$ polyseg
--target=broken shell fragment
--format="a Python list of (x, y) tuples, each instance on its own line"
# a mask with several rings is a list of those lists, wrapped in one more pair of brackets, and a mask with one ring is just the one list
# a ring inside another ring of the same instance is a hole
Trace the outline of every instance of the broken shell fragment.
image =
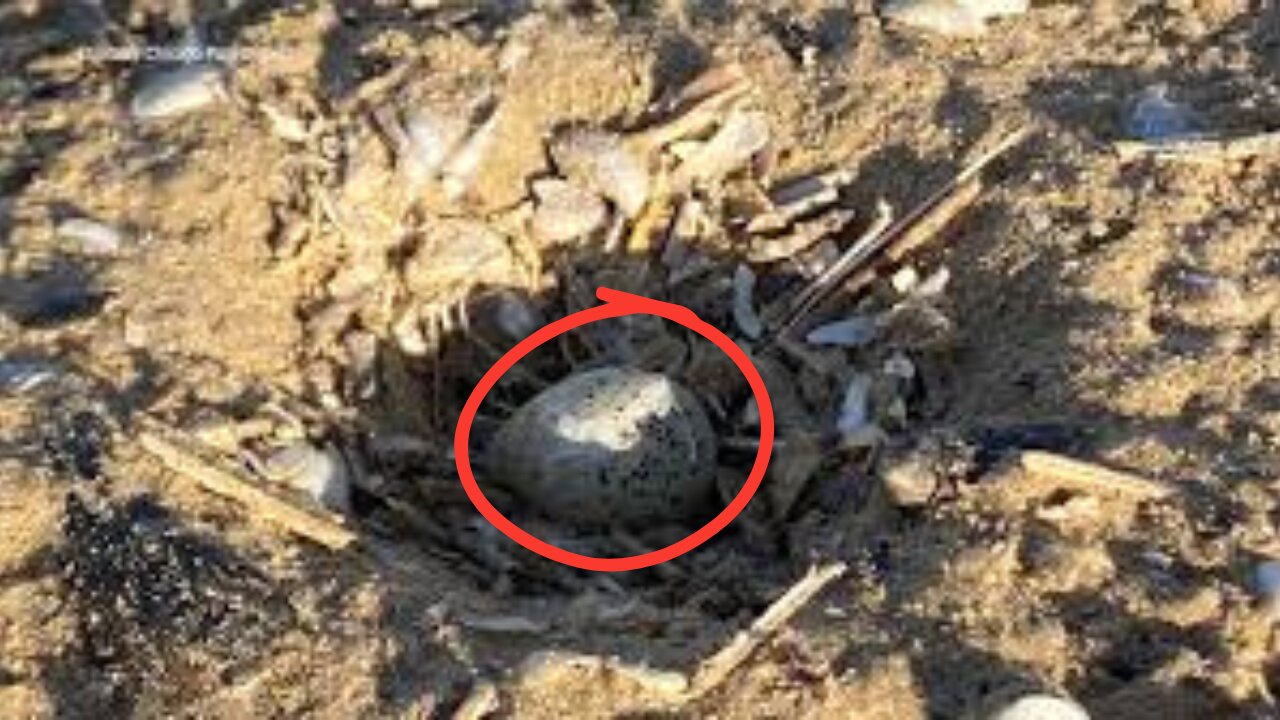
[(742, 332), (751, 339), (758, 339), (764, 333), (764, 326), (754, 308), (754, 300), (755, 274), (744, 264), (740, 264), (736, 269), (733, 280), (733, 301), (732, 310), (735, 323)]
[(145, 78), (138, 86), (130, 103), (130, 112), (133, 117), (140, 120), (158, 119), (188, 113), (226, 98), (228, 94), (222, 69), (213, 65), (195, 64), (155, 73)]
[(806, 335), (805, 340), (808, 344), (814, 345), (844, 347), (863, 347), (869, 344), (876, 338), (878, 331), (877, 323), (873, 318), (862, 316), (854, 316), (846, 319), (822, 325), (813, 329)]
[(898, 0), (887, 5), (882, 12), (885, 18), (906, 26), (942, 35), (958, 37), (980, 35), (986, 31), (985, 21), (992, 18), (1022, 14), (1029, 9), (1029, 0)]
[(538, 394), (505, 422), (488, 451), (494, 480), (549, 516), (590, 524), (647, 522), (691, 517), (704, 510), (715, 493), (716, 438), (702, 407), (692, 393), (663, 375), (624, 367), (605, 367), (572, 375)]
[(467, 136), (468, 122), (462, 117), (422, 107), (413, 110), (408, 113), (403, 126), (405, 144), (401, 161), (411, 182), (419, 182), (436, 175)]
[(119, 230), (104, 223), (86, 218), (71, 218), (58, 223), (56, 230), (58, 237), (76, 243), (81, 251), (88, 255), (107, 256), (117, 254), (123, 243), (123, 235)]
[(604, 226), (608, 218), (608, 210), (602, 199), (594, 193), (563, 180), (551, 178), (538, 180), (531, 185), (536, 204), (531, 223), (531, 229), (535, 237), (542, 242), (552, 244), (564, 242), (587, 236)]
[(476, 174), (492, 146), (497, 134), (497, 129), (500, 119), (500, 113), (496, 107), (485, 120), (471, 132), (453, 154), (448, 157), (441, 170), (441, 178), (445, 195), (451, 200), (458, 200), (469, 190)]
[(577, 127), (562, 132), (553, 138), (550, 147), (551, 157), (560, 175), (582, 187), (596, 192), (611, 200), (628, 217), (636, 217), (647, 203), (650, 189), (650, 175), (645, 162), (630, 151), (618, 135), (594, 129)]
[(716, 182), (748, 166), (755, 155), (765, 149), (770, 142), (771, 132), (767, 116), (761, 112), (749, 112), (735, 111), (728, 116), (713, 136), (681, 164), (673, 184), (677, 188), (703, 183)]
[(1029, 694), (1020, 698), (993, 715), (991, 720), (1090, 720), (1089, 715), (1084, 708), (1072, 700), (1046, 694)]
[(322, 507), (337, 512), (347, 512), (350, 507), (350, 476), (345, 460), (337, 450), (331, 447), (319, 448), (306, 441), (294, 443), (275, 450), (261, 460), (259, 470), (267, 480), (285, 485), (303, 492)]

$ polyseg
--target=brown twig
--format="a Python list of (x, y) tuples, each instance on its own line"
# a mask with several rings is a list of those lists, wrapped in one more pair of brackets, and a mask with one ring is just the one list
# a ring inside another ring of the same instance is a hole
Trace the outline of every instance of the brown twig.
[(266, 519), (292, 532), (335, 550), (344, 550), (354, 545), (358, 538), (356, 533), (344, 525), (340, 516), (330, 513), (302, 509), (228, 470), (223, 469), (204, 457), (187, 443), (175, 437), (164, 437), (173, 433), (157, 429), (143, 432), (138, 439), (142, 447), (180, 477), (194, 481), (203, 489), (238, 502), (256, 515)]
[(759, 646), (785, 625), (819, 593), (829, 584), (843, 575), (847, 569), (847, 564), (837, 561), (813, 567), (745, 630), (738, 633), (730, 643), (702, 663), (695, 673), (690, 684), (690, 699), (701, 696), (723, 683), (736, 669), (742, 665)]
[(1173, 492), (1171, 487), (1163, 483), (1129, 473), (1114, 470), (1095, 464), (1044, 451), (1022, 451), (1018, 457), (1018, 466), (1029, 475), (1090, 490), (1107, 490), (1142, 499), (1157, 499), (1167, 497)]
[(1134, 141), (1115, 142), (1114, 149), (1122, 162), (1130, 162), (1141, 158), (1192, 163), (1210, 163), (1241, 160), (1262, 155), (1280, 155), (1280, 131), (1250, 135), (1231, 137), (1201, 137), (1169, 140), (1158, 142)]
[(794, 326), (849, 278), (863, 272), (884, 254), (897, 258), (933, 237), (942, 226), (976, 198), (981, 189), (980, 173), (995, 160), (1024, 140), (1029, 133), (1029, 128), (1020, 128), (1004, 137), (990, 150), (979, 156), (950, 181), (910, 212), (891, 224), (885, 222), (883, 209), (881, 219), (824, 272), (798, 294), (776, 327), (776, 332), (785, 332)]

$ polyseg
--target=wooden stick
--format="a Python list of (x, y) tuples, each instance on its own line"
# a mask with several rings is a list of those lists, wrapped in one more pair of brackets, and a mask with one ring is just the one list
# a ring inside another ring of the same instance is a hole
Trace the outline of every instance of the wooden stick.
[(1280, 155), (1280, 131), (1259, 134), (1231, 137), (1199, 137), (1169, 140), (1161, 142), (1133, 141), (1115, 142), (1114, 149), (1122, 162), (1130, 162), (1147, 156), (1157, 160), (1196, 163), (1211, 163), (1240, 160), (1262, 155)]
[(355, 532), (345, 526), (340, 516), (331, 513), (304, 510), (272, 494), (265, 489), (226, 470), (220, 469), (194, 451), (186, 449), (177, 441), (162, 437), (160, 432), (144, 431), (138, 439), (142, 447), (180, 477), (195, 481), (201, 487), (215, 494), (237, 501), (252, 512), (292, 532), (335, 550), (344, 550), (354, 545), (358, 538)]
[[(910, 249), (918, 246), (930, 238), (961, 209), (968, 205), (980, 190), (980, 173), (995, 160), (1024, 140), (1030, 129), (1023, 127), (1005, 136), (993, 148), (979, 156), (950, 181), (910, 212), (888, 227), (880, 227), (878, 223), (852, 246), (837, 262), (797, 295), (777, 330), (785, 331), (795, 326), (804, 316), (836, 290), (850, 276), (861, 271), (890, 247), (899, 245), (906, 238), (910, 240)], [(896, 251), (896, 257), (901, 257), (907, 250)], [(969, 189), (969, 185), (977, 185), (977, 189)]]
[(748, 629), (739, 632), (730, 643), (702, 663), (691, 680), (690, 699), (701, 696), (724, 682), (736, 669), (742, 665), (759, 646), (785, 625), (819, 593), (830, 583), (843, 575), (847, 569), (846, 563), (837, 561), (818, 566), (812, 566), (806, 574), (757, 618)]
[(1079, 487), (1088, 490), (1107, 490), (1142, 499), (1156, 499), (1168, 497), (1174, 491), (1168, 485), (1130, 473), (1114, 470), (1095, 464), (1044, 451), (1022, 451), (1018, 457), (1018, 466), (1029, 475)]

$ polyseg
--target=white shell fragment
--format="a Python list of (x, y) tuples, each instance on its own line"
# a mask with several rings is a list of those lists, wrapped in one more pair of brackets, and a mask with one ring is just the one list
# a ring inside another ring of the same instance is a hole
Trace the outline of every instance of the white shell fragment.
[(728, 116), (715, 134), (681, 164), (674, 185), (680, 187), (692, 184), (716, 182), (747, 166), (755, 155), (765, 149), (770, 142), (771, 132), (767, 116), (761, 112), (751, 112), (735, 111)]
[(748, 337), (752, 339), (758, 339), (763, 333), (764, 327), (754, 308), (754, 297), (755, 275), (747, 265), (741, 263), (736, 269), (733, 280), (733, 300), (732, 311), (735, 322), (739, 329)]
[(557, 169), (562, 176), (580, 186), (598, 193), (612, 201), (627, 217), (636, 217), (647, 203), (650, 189), (650, 176), (644, 160), (631, 152), (618, 135), (600, 130), (576, 127), (560, 133), (551, 140), (550, 153)]
[(947, 36), (960, 37), (982, 35), (986, 30), (985, 20), (998, 17), (1022, 14), (1029, 9), (1029, 0), (896, 0), (885, 7), (882, 12), (884, 17), (902, 25)]
[(1077, 703), (1068, 699), (1046, 694), (1030, 694), (1022, 697), (993, 715), (990, 720), (1091, 720), (1086, 710)]
[(463, 142), (456, 152), (449, 156), (441, 170), (441, 179), (446, 197), (452, 200), (460, 199), (470, 188), (477, 172), (490, 150), (496, 136), (500, 117), (500, 112), (496, 108)]
[(575, 374), (543, 391), (519, 409), (502, 427), (488, 452), (494, 480), (549, 516), (590, 524), (641, 523), (687, 517), (702, 511), (715, 493), (716, 438), (703, 409), (692, 393), (663, 375), (622, 367), (606, 367)]
[(262, 459), (259, 470), (267, 480), (289, 486), (305, 493), (324, 508), (337, 512), (347, 512), (350, 508), (350, 477), (346, 463), (338, 451), (332, 448), (319, 448), (305, 441), (300, 441), (275, 450)]
[(805, 341), (810, 345), (845, 347), (863, 347), (871, 343), (877, 335), (878, 328), (874, 318), (862, 316), (854, 316), (846, 319), (818, 326), (811, 330), (806, 336)]
[(226, 98), (228, 94), (222, 69), (213, 65), (193, 64), (153, 74), (143, 80), (135, 92), (130, 104), (130, 113), (135, 119), (150, 120), (174, 116), (191, 112)]
[(401, 161), (411, 183), (417, 183), (436, 176), (453, 153), (457, 150), (467, 135), (469, 124), (465, 118), (426, 107), (418, 107), (407, 113), (403, 127), (406, 143)]
[(565, 242), (590, 235), (605, 225), (608, 218), (608, 209), (602, 199), (594, 193), (583, 189), (565, 180), (551, 178), (534, 181), (531, 188), (535, 198), (536, 206), (531, 222), (531, 229), (535, 237), (542, 242), (551, 244)]
[(870, 397), (872, 385), (872, 378), (865, 374), (857, 374), (848, 383), (836, 423), (838, 431), (846, 438), (851, 438), (861, 435), (871, 423), (870, 406)]
[(123, 244), (123, 234), (115, 228), (104, 223), (86, 218), (71, 218), (58, 223), (56, 233), (59, 238), (75, 243), (84, 254), (97, 256), (107, 256), (116, 254)]
[(36, 360), (0, 359), (0, 392), (15, 394), (27, 393), (57, 379), (60, 373), (58, 367), (48, 361)]

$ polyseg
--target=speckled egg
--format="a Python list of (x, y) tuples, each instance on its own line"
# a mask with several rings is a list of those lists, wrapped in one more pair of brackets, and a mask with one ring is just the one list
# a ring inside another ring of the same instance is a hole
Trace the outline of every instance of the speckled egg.
[(492, 480), (550, 517), (592, 525), (632, 524), (688, 518), (708, 509), (715, 494), (716, 439), (704, 410), (694, 394), (664, 375), (623, 367), (607, 367), (577, 373), (544, 390), (516, 411), (497, 434), (489, 451)]

